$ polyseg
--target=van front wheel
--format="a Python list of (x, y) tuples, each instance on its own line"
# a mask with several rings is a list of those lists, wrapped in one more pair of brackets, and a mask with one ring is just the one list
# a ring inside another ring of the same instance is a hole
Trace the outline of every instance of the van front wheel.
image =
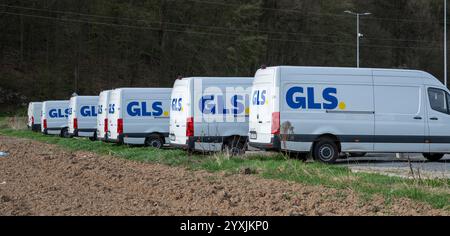
[(161, 149), (163, 147), (164, 143), (161, 137), (160, 137), (156, 135), (152, 135), (146, 139), (145, 144), (146, 146), (158, 149)]
[(339, 156), (339, 151), (336, 142), (332, 140), (328, 139), (322, 139), (317, 142), (314, 146), (313, 155), (315, 160), (317, 160), (324, 163), (331, 164), (335, 163)]
[(443, 158), (445, 154), (435, 153), (424, 153), (423, 156), (428, 160), (434, 162), (441, 160)]

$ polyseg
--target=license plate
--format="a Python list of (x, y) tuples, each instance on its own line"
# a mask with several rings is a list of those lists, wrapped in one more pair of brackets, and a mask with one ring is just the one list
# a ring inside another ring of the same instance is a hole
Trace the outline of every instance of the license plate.
[(255, 132), (251, 132), (250, 135), (250, 139), (257, 139), (257, 133)]

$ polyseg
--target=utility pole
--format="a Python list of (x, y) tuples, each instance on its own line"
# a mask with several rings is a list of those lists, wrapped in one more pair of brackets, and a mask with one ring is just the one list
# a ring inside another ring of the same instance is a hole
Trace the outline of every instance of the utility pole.
[(446, 87), (448, 87), (447, 70), (448, 69), (447, 64), (447, 0), (444, 0), (444, 81)]
[(372, 14), (368, 12), (364, 13), (356, 13), (349, 10), (346, 10), (348, 11), (343, 12), (348, 14), (355, 15), (357, 18), (357, 40), (357, 68), (361, 67), (360, 66), (360, 40), (363, 36), (364, 35), (360, 33), (360, 16), (367, 16)]

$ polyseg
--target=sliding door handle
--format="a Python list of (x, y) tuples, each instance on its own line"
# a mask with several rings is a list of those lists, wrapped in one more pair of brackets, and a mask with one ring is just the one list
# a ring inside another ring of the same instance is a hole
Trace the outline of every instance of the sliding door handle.
[(415, 120), (422, 120), (422, 117), (418, 116), (414, 117)]
[(429, 119), (435, 121), (439, 120), (437, 117), (433, 117), (431, 118)]

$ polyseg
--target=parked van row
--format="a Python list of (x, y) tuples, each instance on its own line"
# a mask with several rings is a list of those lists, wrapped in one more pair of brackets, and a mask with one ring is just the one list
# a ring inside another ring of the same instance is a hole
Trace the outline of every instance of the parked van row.
[(28, 112), (28, 126), (34, 130), (40, 129), (44, 134), (57, 134), (63, 137), (88, 137), (94, 140), (124, 144), (144, 145), (159, 148), (168, 145), (192, 151), (224, 151), (234, 155), (242, 154), (250, 146), (264, 150), (281, 151), (297, 155), (310, 153), (316, 160), (327, 163), (333, 163), (344, 153), (354, 156), (363, 156), (367, 153), (422, 153), (428, 160), (437, 161), (450, 151), (450, 91), (434, 77), (426, 72), (410, 70), (278, 66), (258, 69), (254, 78), (238, 77), (194, 77), (176, 79), (173, 88), (122, 88), (100, 92), (100, 96), (74, 96), (68, 101), (48, 101), (41, 103), (30, 102)]

